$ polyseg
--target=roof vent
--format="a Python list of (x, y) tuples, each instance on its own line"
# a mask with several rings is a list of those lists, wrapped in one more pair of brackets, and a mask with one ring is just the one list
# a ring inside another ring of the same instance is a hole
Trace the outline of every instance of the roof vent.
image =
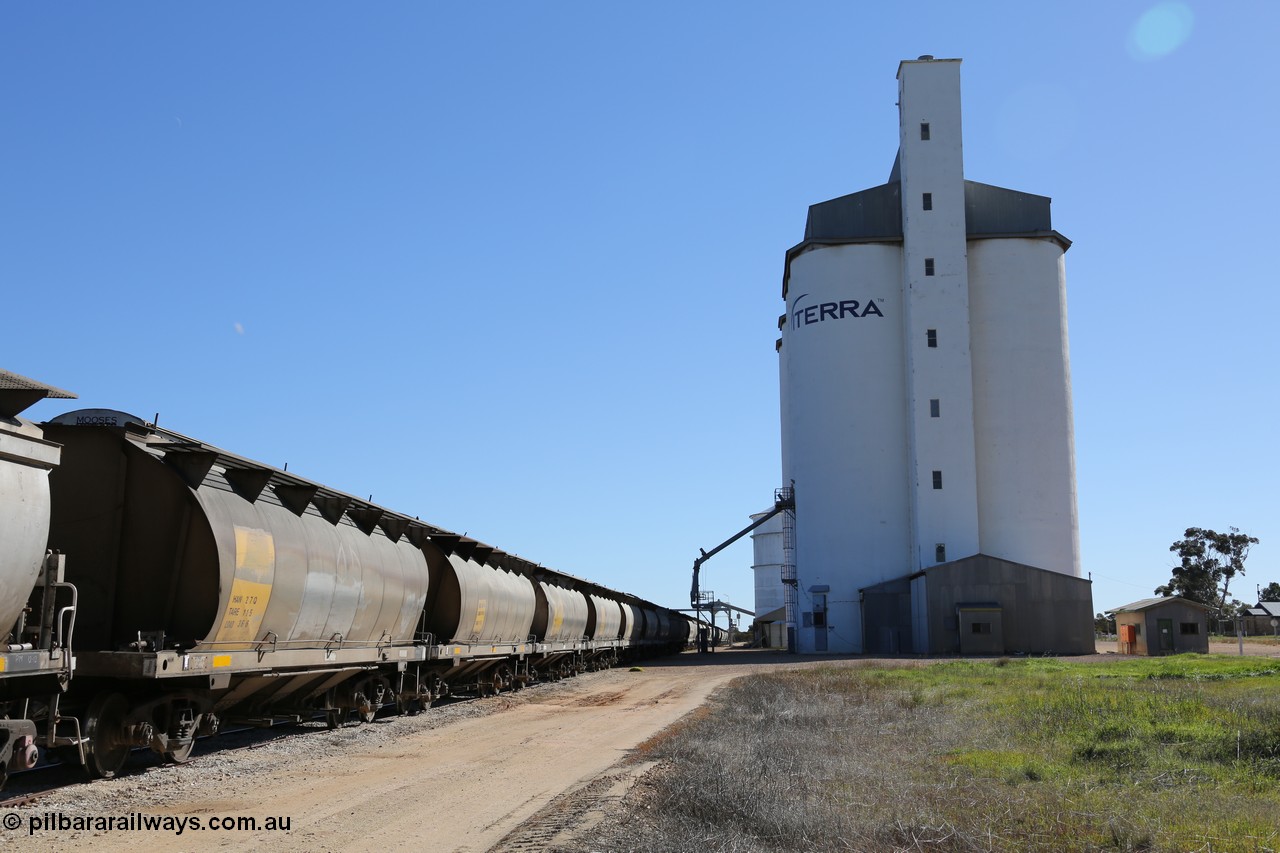
[(923, 61), (934, 60), (934, 55), (924, 55), (918, 56), (918, 60)]

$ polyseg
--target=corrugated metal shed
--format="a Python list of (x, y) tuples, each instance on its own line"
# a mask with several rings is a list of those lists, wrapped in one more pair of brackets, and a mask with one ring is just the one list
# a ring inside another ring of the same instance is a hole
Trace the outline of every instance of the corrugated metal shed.
[(1275, 636), (1280, 635), (1280, 630), (1271, 625), (1272, 619), (1280, 619), (1280, 602), (1268, 601), (1261, 601), (1254, 607), (1248, 608), (1245, 612), (1245, 630), (1250, 636), (1266, 635)]
[[(868, 653), (989, 654), (1018, 653), (1088, 654), (1094, 652), (1092, 593), (1090, 581), (1070, 575), (978, 554), (860, 589), (864, 631), (864, 648)], [(973, 626), (975, 621), (988, 624), (979, 637)], [(928, 647), (917, 647), (915, 638), (927, 636)]]

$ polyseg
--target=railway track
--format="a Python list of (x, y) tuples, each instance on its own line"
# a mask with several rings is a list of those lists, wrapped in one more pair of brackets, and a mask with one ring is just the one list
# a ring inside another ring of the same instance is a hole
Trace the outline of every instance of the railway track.
[[(191, 758), (182, 764), (196, 763), (211, 756), (220, 756), (261, 749), (285, 739), (325, 733), (332, 730), (323, 714), (317, 714), (313, 719), (280, 721), (269, 726), (235, 726), (221, 730), (216, 736), (198, 738)], [(14, 809), (32, 805), (70, 786), (92, 781), (78, 764), (45, 758), (37, 767), (9, 776), (6, 791), (0, 793), (0, 809)], [(119, 776), (136, 776), (162, 767), (175, 765), (166, 762), (145, 746), (132, 749), (129, 761)], [(427, 713), (492, 697), (451, 695), (437, 699)], [(395, 720), (399, 715), (381, 716), (395, 707), (389, 703), (379, 710), (378, 720)], [(354, 717), (344, 722), (339, 728), (354, 727), (367, 724)]]
[[(197, 762), (212, 755), (225, 755), (262, 748), (279, 740), (330, 730), (322, 714), (311, 720), (279, 722), (269, 726), (242, 726), (225, 729), (215, 736), (199, 738), (192, 756), (187, 763)], [(42, 761), (36, 768), (10, 776), (6, 790), (0, 799), (0, 808), (18, 808), (32, 804), (68, 786), (89, 781), (83, 768), (72, 762), (63, 762), (56, 759)], [(162, 766), (169, 766), (147, 747), (132, 749), (130, 759), (120, 776), (138, 775)]]

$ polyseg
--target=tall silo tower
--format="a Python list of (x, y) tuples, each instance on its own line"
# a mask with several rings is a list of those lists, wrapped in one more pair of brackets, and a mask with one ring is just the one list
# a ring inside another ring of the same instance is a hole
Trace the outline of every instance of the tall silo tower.
[[(786, 254), (779, 343), (784, 481), (796, 485), (796, 641), (800, 652), (923, 651), (964, 648), (956, 631), (1001, 628), (1006, 645), (1031, 648), (1041, 643), (1027, 614), (1049, 604), (1051, 597), (1088, 598), (1087, 589), (1058, 579), (1080, 577), (1063, 260), (1069, 241), (1052, 229), (1049, 198), (967, 181), (963, 172), (959, 60), (922, 57), (899, 65), (899, 150), (888, 183), (810, 207), (804, 240)], [(994, 620), (965, 622), (964, 607), (984, 590), (1001, 599)], [(1083, 645), (1072, 625), (1065, 640), (1051, 624), (1042, 642)]]

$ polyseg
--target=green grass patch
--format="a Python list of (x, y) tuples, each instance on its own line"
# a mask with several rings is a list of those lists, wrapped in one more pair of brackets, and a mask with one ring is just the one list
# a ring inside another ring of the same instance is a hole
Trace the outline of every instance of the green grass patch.
[(838, 666), (783, 671), (741, 679), (720, 693), (709, 711), (653, 740), (643, 753), (665, 763), (644, 793), (658, 804), (592, 841), (596, 849), (682, 849), (680, 839), (698, 837), (707, 850), (926, 849), (965, 850), (1170, 850), (1259, 851), (1280, 849), (1280, 675), (1273, 660), (1187, 655), (1165, 658), (1086, 662), (1040, 659), (944, 662), (925, 666)]

